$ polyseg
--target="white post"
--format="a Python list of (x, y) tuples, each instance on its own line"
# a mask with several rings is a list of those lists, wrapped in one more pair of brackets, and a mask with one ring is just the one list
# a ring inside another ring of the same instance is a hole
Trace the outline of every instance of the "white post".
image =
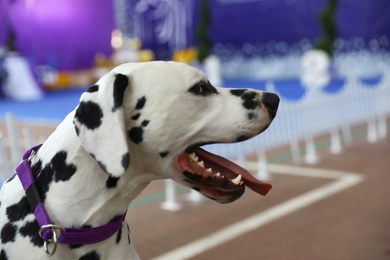
[(371, 120), (368, 122), (367, 131), (367, 141), (370, 143), (375, 143), (378, 139), (377, 131), (376, 127), (376, 123), (375, 120)]
[(377, 128), (378, 132), (378, 137), (379, 139), (383, 139), (386, 138), (387, 134), (387, 125), (386, 116), (380, 116), (378, 119), (378, 124)]
[(238, 165), (244, 168), (245, 168), (246, 164), (246, 160), (242, 153), (240, 153), (240, 155), (237, 159), (237, 161), (236, 161)]
[(14, 115), (11, 113), (7, 113), (5, 116), (7, 132), (9, 143), (11, 154), (11, 162), (16, 165), (20, 160), (21, 159), (21, 155), (20, 150), (18, 138), (18, 133), (17, 129)]
[(175, 188), (175, 184), (173, 180), (167, 179), (169, 180), (165, 180), (165, 192), (166, 200), (160, 204), (160, 207), (165, 210), (170, 211), (177, 211), (181, 209), (182, 207), (180, 203), (176, 200)]
[(334, 127), (331, 131), (330, 136), (331, 141), (330, 150), (332, 154), (340, 154), (342, 150), (341, 143), (341, 139), (338, 130), (335, 128)]
[(22, 130), (23, 139), (24, 143), (24, 147), (26, 151), (27, 150), (36, 144), (34, 142), (34, 137), (30, 130), (26, 127), (25, 126)]
[(313, 138), (311, 135), (307, 135), (305, 139), (306, 150), (305, 161), (308, 164), (315, 164), (319, 162), (319, 158), (316, 152), (316, 149)]
[(266, 181), (271, 179), (272, 178), (267, 169), (267, 161), (266, 157), (265, 152), (262, 148), (257, 154), (258, 167), (257, 178), (260, 180)]
[[(244, 168), (246, 167), (246, 158), (244, 148), (245, 147), (241, 144), (236, 144), (238, 145), (230, 146), (232, 150), (229, 157), (231, 157), (230, 156), (238, 158), (235, 161), (238, 165)], [(251, 146), (252, 144), (250, 143), (247, 145)]]
[(295, 164), (299, 164), (301, 161), (301, 157), (299, 147), (298, 141), (296, 140), (290, 140), (290, 149), (293, 163)]
[(350, 126), (349, 125), (346, 125), (342, 126), (342, 133), (344, 141), (347, 145), (351, 145), (353, 140), (353, 139)]

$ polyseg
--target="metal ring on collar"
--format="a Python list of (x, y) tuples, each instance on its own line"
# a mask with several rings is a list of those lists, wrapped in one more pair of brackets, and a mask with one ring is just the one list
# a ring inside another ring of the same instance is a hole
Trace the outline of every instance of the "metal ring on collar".
[[(61, 232), (61, 231), (65, 231), (64, 228), (61, 227), (57, 225), (51, 224), (47, 224), (49, 225), (44, 225), (39, 229), (38, 233), (40, 237), (45, 240), (44, 241), (44, 249), (47, 254), (51, 256), (56, 252), (58, 242), (58, 238)], [(52, 238), (47, 240), (44, 239), (42, 232), (46, 229), (51, 229), (52, 233)], [(51, 251), (49, 250), (48, 245), (50, 244), (53, 243), (53, 247)], [(59, 235), (57, 235), (57, 230), (59, 231)]]
[(29, 156), (27, 161), (30, 162), (31, 162), (32, 158), (35, 156), (36, 152), (35, 150), (32, 150), (30, 155)]

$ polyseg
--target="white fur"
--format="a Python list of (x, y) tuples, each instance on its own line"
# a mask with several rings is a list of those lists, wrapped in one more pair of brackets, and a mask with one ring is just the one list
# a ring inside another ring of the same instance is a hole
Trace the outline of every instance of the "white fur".
[[(198, 96), (188, 92), (189, 88), (202, 80), (208, 81), (203, 73), (187, 65), (173, 62), (152, 62), (144, 63), (125, 64), (116, 68), (99, 80), (99, 93), (84, 93), (81, 101), (92, 100), (99, 102), (105, 114), (103, 120), (102, 129), (94, 131), (82, 130), (80, 136), (76, 134), (74, 122), (75, 111), (70, 113), (47, 140), (33, 159), (33, 164), (42, 159), (42, 165), (49, 163), (52, 157), (61, 149), (67, 152), (67, 163), (73, 163), (77, 168), (77, 172), (66, 182), (51, 183), (45, 202), (45, 206), (53, 222), (64, 227), (80, 226), (85, 224), (96, 226), (105, 224), (115, 216), (125, 213), (129, 204), (152, 180), (169, 178), (188, 186), (177, 166), (177, 156), (191, 144), (210, 141), (227, 143), (232, 142), (242, 133), (252, 136), (256, 135), (269, 125), (271, 120), (265, 107), (255, 110), (256, 120), (249, 120), (240, 98), (231, 94), (230, 90), (217, 87), (218, 95)], [(117, 244), (115, 235), (105, 241), (71, 250), (67, 245), (59, 245), (56, 253), (51, 259), (76, 259), (88, 252), (95, 250), (99, 253), (102, 259), (139, 259), (133, 247), (128, 245), (126, 224), (123, 223), (121, 243)], [(42, 248), (34, 247), (28, 238), (22, 237), (18, 231), (15, 241), (0, 245), (0, 249), (4, 249), (9, 259), (49, 259)], [(0, 213), (0, 229), (7, 223), (6, 208), (20, 200), (25, 195), (18, 177), (3, 185), (0, 195), (1, 202)], [(120, 178), (115, 188), (109, 189), (105, 185), (108, 175), (90, 155), (90, 149), (106, 162), (116, 163), (118, 155), (122, 155), (127, 150), (130, 154), (130, 164), (128, 169), (122, 172), (119, 166), (106, 164), (107, 168)], [(112, 107), (112, 81), (117, 72), (129, 77), (130, 83), (125, 92), (122, 108), (108, 116)], [(144, 128), (143, 141), (139, 144), (132, 143), (127, 136), (127, 131), (138, 124), (147, 119), (150, 123)], [(147, 97), (145, 107), (139, 111), (133, 109), (138, 99), (143, 96)], [(25, 218), (15, 223), (19, 228), (29, 220), (35, 219), (32, 213)], [(164, 159), (158, 154), (162, 151), (170, 151)], [(138, 120), (130, 120), (138, 111), (141, 115)], [(262, 92), (256, 90), (259, 100), (262, 96)]]

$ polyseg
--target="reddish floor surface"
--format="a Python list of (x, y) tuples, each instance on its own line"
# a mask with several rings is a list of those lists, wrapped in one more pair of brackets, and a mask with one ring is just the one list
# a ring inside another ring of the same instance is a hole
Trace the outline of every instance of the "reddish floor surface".
[[(390, 259), (390, 137), (371, 145), (361, 139), (345, 149), (341, 155), (321, 154), (321, 163), (309, 167), (347, 171), (363, 174), (365, 178), (363, 182), (277, 220), (191, 258), (199, 260), (214, 259), (350, 259)], [(273, 188), (268, 196), (262, 198), (248, 189), (241, 199), (233, 203), (222, 205), (208, 200), (196, 205), (186, 201), (184, 192), (178, 197), (183, 204), (183, 210), (176, 212), (163, 211), (159, 207), (161, 200), (137, 206), (128, 213), (127, 219), (130, 224), (134, 244), (142, 259), (151, 259), (176, 248), (198, 239), (301, 194), (331, 182), (332, 180), (317, 178), (292, 176), (276, 174), (272, 180)], [(141, 200), (163, 190), (163, 184), (157, 182), (152, 184), (139, 196)]]
[[(298, 165), (304, 167), (339, 170), (359, 173), (365, 176), (364, 181), (359, 184), (285, 216), (268, 224), (190, 258), (199, 260), (218, 259), (266, 259), (287, 260), (316, 259), (365, 260), (390, 259), (390, 136), (373, 144), (367, 143), (362, 134), (352, 145), (346, 147), (341, 155), (332, 155), (323, 149), (321, 153), (321, 162), (313, 166)], [(264, 211), (289, 199), (332, 182), (332, 180), (326, 179), (275, 174), (272, 180), (273, 188), (267, 197), (262, 197), (249, 190), (236, 202), (223, 205), (210, 201), (205, 201), (196, 205), (187, 201), (185, 197), (187, 192), (180, 188), (179, 199), (183, 206), (182, 210), (175, 212), (161, 210), (159, 206), (163, 199), (164, 184), (160, 181), (152, 183), (132, 204), (127, 217), (132, 234), (132, 240), (141, 258), (148, 260), (203, 237), (239, 221)], [(46, 135), (53, 131), (53, 127), (38, 126), (32, 129), (35, 136)], [(286, 153), (286, 149), (280, 149), (266, 153), (271, 157)], [(284, 164), (289, 164), (288, 160), (281, 160)], [(0, 130), (5, 127), (0, 124)]]

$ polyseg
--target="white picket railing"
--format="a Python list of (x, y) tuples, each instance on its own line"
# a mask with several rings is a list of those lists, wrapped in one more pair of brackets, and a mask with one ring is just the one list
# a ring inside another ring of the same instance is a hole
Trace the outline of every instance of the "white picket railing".
[[(0, 130), (0, 186), (8, 177), (14, 173), (16, 167), (19, 163), (24, 152), (25, 151), (33, 146), (43, 142), (47, 137), (43, 135), (39, 134), (35, 134), (29, 127), (25, 126), (20, 127), (20, 123), (11, 112), (5, 115), (5, 131), (1, 132)], [(54, 124), (45, 124), (40, 127), (46, 128), (48, 126), (54, 128)]]

